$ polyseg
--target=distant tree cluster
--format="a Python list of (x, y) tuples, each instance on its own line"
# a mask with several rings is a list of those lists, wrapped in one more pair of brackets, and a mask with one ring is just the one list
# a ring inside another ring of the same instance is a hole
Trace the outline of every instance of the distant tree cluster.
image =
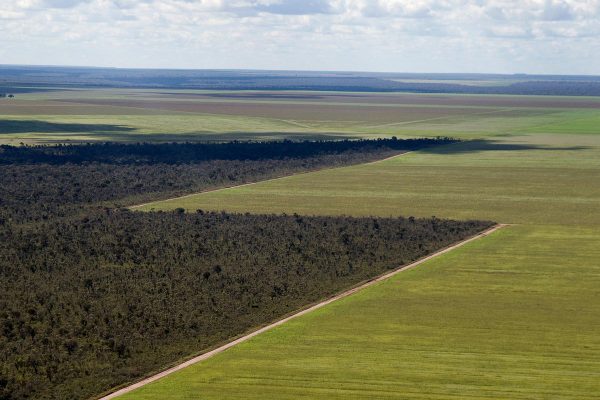
[(197, 212), (132, 212), (118, 207), (140, 201), (315, 169), (378, 159), (410, 148), (446, 143), (448, 139), (401, 142), (394, 139), (389, 141), (277, 143), (126, 145), (108, 144), (73, 146), (0, 147), (0, 343), (0, 400), (27, 399), (85, 399), (134, 379), (341, 290), (485, 229), (491, 222), (404, 218), (366, 218), (257, 215)]

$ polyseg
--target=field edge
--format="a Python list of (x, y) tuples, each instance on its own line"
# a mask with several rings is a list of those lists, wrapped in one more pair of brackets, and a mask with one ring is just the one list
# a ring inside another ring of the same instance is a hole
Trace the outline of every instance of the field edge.
[(412, 269), (428, 261), (469, 243), (489, 236), (501, 229), (508, 227), (514, 224), (497, 223), (484, 230), (457, 242), (453, 243), (408, 264), (402, 265), (392, 270), (358, 283), (339, 293), (319, 301), (308, 304), (302, 308), (284, 315), (276, 321), (256, 327), (242, 334), (234, 336), (227, 341), (216, 344), (206, 349), (201, 353), (181, 362), (172, 363), (166, 368), (158, 372), (154, 372), (134, 383), (124, 383), (94, 398), (98, 400), (111, 400), (131, 392), (188, 367), (208, 359), (226, 350), (273, 329), (291, 320), (309, 313), (336, 301), (348, 297), (373, 285), (387, 280), (402, 272)]

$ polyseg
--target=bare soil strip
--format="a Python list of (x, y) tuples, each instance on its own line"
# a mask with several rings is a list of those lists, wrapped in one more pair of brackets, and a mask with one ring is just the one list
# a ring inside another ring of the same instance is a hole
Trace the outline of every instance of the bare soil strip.
[(127, 207), (130, 209), (137, 209), (151, 204), (178, 200), (194, 196), (205, 193), (213, 192), (253, 185), (260, 183), (268, 182), (305, 174), (331, 169), (342, 168), (359, 165), (369, 165), (382, 162), (411, 153), (413, 151), (406, 151), (386, 158), (365, 163), (341, 166), (332, 168), (328, 167), (305, 171), (294, 174), (252, 182), (237, 185), (221, 187), (220, 188), (210, 189), (185, 195), (163, 200), (157, 200), (136, 205)]
[(355, 287), (309, 307), (288, 316), (280, 320), (249, 333), (215, 349), (200, 355), (164, 371), (149, 377), (131, 385), (123, 388), (101, 398), (98, 400), (110, 400), (139, 388), (192, 365), (210, 358), (230, 348), (283, 324), (292, 319), (309, 313), (325, 306), (333, 302), (351, 295), (375, 284), (388, 279), (399, 273), (413, 268), (431, 259), (451, 251), (468, 243), (487, 236), (504, 227), (509, 226), (506, 224), (498, 224), (476, 235), (442, 249), (436, 252), (422, 258), (410, 264), (402, 266), (390, 272), (362, 283)]

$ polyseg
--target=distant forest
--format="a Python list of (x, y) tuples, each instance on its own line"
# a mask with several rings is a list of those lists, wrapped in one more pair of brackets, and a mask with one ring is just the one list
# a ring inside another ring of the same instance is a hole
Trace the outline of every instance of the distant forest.
[(492, 222), (409, 218), (367, 218), (232, 214), (221, 212), (136, 212), (118, 207), (147, 196), (152, 198), (321, 167), (368, 161), (409, 150), (447, 143), (450, 139), (412, 141), (304, 142), (206, 144), (102, 144), (67, 146), (0, 148), (0, 356), (0, 399), (85, 399), (141, 377), (318, 300), (486, 229)]
[[(596, 76), (523, 75), (475, 74), (430, 74), (343, 72), (274, 71), (230, 70), (163, 70), (63, 67), (19, 66), (0, 66), (0, 92), (20, 93), (40, 90), (30, 86), (47, 86), (49, 91), (53, 87), (91, 87), (200, 89), (213, 90), (303, 90), (326, 91), (389, 92), (440, 93), (490, 94), (600, 96), (600, 77)], [(498, 83), (487, 86), (469, 84), (483, 79)], [(436, 82), (414, 82), (420, 80), (435, 80)], [(456, 82), (464, 81), (464, 85)]]

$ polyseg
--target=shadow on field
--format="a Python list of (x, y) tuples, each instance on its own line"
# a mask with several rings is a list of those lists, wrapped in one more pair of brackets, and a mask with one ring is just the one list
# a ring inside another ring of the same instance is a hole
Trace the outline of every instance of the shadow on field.
[(128, 132), (135, 131), (135, 128), (121, 125), (105, 124), (91, 124), (69, 123), (57, 123), (35, 120), (0, 120), (0, 135), (5, 134), (34, 133), (76, 133), (87, 132), (91, 133), (122, 132)]
[[(48, 138), (39, 137), (35, 140), (40, 143), (88, 142), (103, 141), (128, 142), (201, 142), (256, 141), (289, 140), (298, 141), (326, 141), (356, 139), (358, 137), (342, 133), (330, 132), (326, 133), (310, 132), (235, 132), (219, 133), (209, 132), (169, 133), (139, 133), (136, 128), (123, 125), (105, 124), (58, 123), (36, 120), (0, 120), (0, 136), (8, 134), (21, 134), (34, 133), (51, 134)], [(81, 137), (89, 135), (86, 139)]]
[(586, 146), (571, 146), (563, 147), (545, 146), (533, 144), (528, 144), (508, 143), (491, 140), (474, 140), (442, 146), (427, 148), (419, 151), (424, 153), (441, 154), (462, 154), (489, 151), (512, 151), (535, 150), (543, 150), (558, 151), (562, 150), (569, 151), (584, 150), (590, 148)]

